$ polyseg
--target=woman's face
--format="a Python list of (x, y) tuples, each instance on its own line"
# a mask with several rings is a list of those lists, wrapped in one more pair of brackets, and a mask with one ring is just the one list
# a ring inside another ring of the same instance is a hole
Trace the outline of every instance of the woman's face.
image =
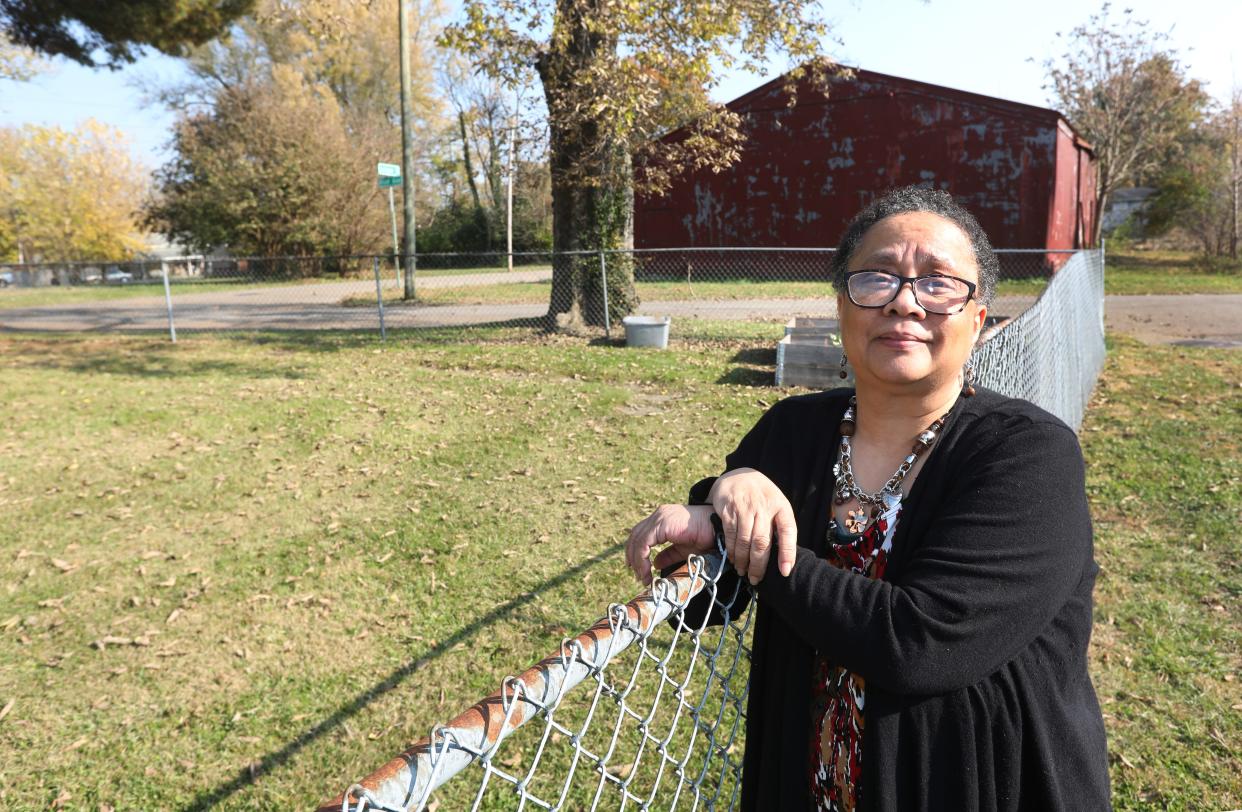
[[(961, 312), (945, 316), (927, 312), (916, 301), (912, 287), (904, 283), (894, 300), (881, 308), (864, 308), (854, 305), (845, 293), (837, 295), (843, 344), (860, 386), (878, 383), (888, 385), (912, 384), (930, 390), (956, 382), (982, 327), (987, 309), (972, 298)], [(883, 218), (863, 235), (848, 265), (848, 271), (881, 270), (905, 277), (945, 274), (978, 284), (979, 276), (973, 250), (965, 233), (955, 223), (930, 212), (911, 212)]]

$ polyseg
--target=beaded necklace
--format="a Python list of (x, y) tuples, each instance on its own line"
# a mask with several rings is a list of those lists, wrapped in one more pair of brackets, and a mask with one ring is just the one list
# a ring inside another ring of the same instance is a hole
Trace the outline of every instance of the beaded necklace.
[(934, 443), (948, 416), (947, 412), (916, 437), (911, 451), (879, 491), (872, 493), (862, 490), (856, 483), (852, 467), (852, 453), (851, 438), (855, 430), (856, 396), (851, 396), (849, 404), (840, 424), (840, 439), (839, 457), (833, 468), (835, 479), (835, 505), (843, 505), (852, 498), (859, 502), (860, 509), (847, 511), (845, 526), (847, 532), (856, 534), (862, 532), (869, 518), (876, 518), (884, 510), (900, 501), (900, 490), (901, 484), (921, 455)]

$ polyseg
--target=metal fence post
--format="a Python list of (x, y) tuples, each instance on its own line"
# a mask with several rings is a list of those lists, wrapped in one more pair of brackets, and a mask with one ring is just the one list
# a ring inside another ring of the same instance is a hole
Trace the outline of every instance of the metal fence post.
[(172, 301), (171, 296), (167, 262), (162, 262), (161, 265), (163, 285), (165, 295), (168, 323), (171, 342), (176, 343), (176, 334)]
[(382, 342), (386, 340), (386, 333), (384, 313), (384, 307), (381, 284), (380, 271), (380, 260), (378, 256), (373, 258), (373, 265), (379, 318), (381, 337)]
[(605, 253), (602, 248), (599, 252), (600, 269), (602, 282), (605, 329), (605, 333), (607, 338), (611, 339), (608, 292), (606, 268)]

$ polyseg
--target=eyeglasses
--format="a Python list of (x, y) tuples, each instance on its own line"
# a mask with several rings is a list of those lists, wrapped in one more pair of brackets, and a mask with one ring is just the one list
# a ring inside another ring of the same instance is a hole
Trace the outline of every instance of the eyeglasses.
[(917, 304), (927, 312), (942, 315), (949, 315), (961, 312), (973, 297), (977, 286), (973, 283), (956, 277), (940, 274), (912, 277), (905, 277), (885, 271), (875, 270), (861, 270), (845, 274), (847, 295), (852, 303), (862, 308), (882, 308), (894, 301), (904, 284), (910, 284)]

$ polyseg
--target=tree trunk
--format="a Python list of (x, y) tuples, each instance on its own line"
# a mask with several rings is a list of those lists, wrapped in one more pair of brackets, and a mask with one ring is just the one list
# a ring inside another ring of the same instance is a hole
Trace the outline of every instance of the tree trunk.
[(477, 225), (482, 230), (486, 243), (485, 249), (490, 250), (492, 246), (491, 234), (487, 215), (481, 204), (481, 198), (474, 175), (474, 169), (471, 154), (470, 140), (468, 134), (465, 113), (459, 110), (459, 124), (463, 147), (463, 154), (465, 171), (472, 195), (474, 206), (474, 214)]
[(570, 3), (558, 4), (558, 25), (568, 26), (576, 33), (559, 49), (542, 55), (537, 64), (549, 112), (550, 162), (554, 254), (552, 288), (545, 325), (548, 330), (583, 332), (587, 327), (605, 324), (605, 288), (600, 258), (603, 253), (607, 276), (607, 308), (609, 321), (615, 323), (635, 310), (639, 302), (634, 282), (633, 238), (633, 197), (631, 157), (624, 145), (612, 142), (606, 122), (569, 114), (562, 97), (573, 88), (577, 77), (601, 56), (615, 55), (616, 42), (589, 32), (581, 5)]
[(1104, 208), (1107, 204), (1111, 189), (1108, 185), (1110, 178), (1106, 168), (1101, 167), (1097, 178), (1097, 186), (1095, 216), (1088, 246), (1099, 248), (1102, 231), (1102, 225), (1104, 217)]

